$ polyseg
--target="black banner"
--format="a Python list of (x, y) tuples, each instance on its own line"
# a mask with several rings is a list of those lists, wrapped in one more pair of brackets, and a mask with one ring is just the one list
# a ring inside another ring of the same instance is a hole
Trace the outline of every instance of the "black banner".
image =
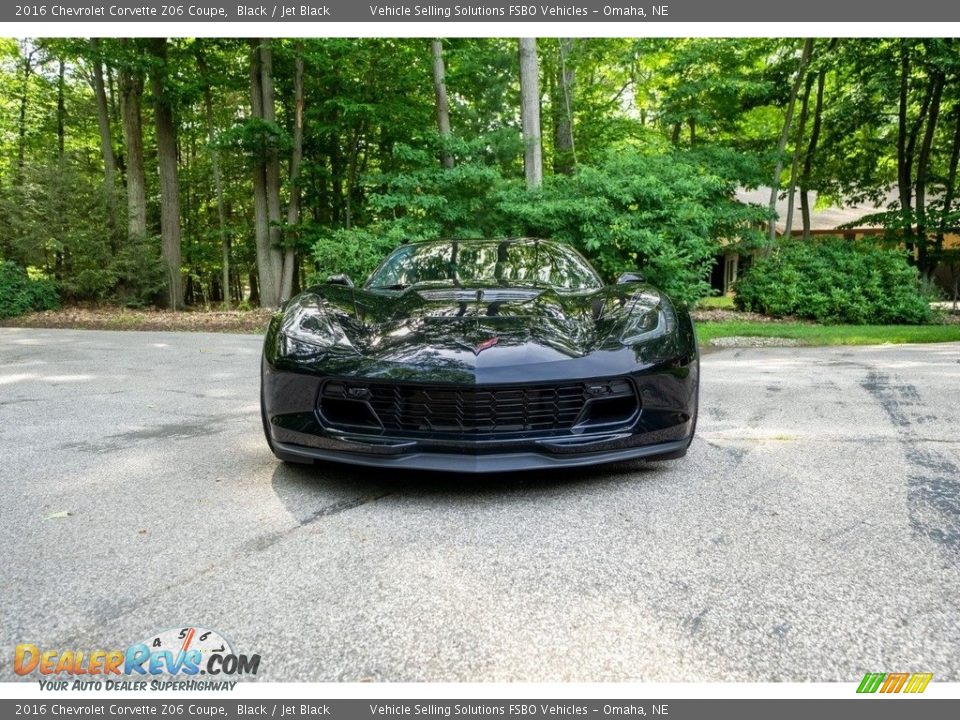
[[(410, 2), (406, 0), (336, 0), (296, 2), (238, 2), (234, 0), (205, 0), (181, 3), (176, 0), (40, 0), (28, 3), (4, 4), (0, 9), (0, 22), (187, 22), (325, 23), (348, 22), (450, 22), (511, 22), (556, 23), (610, 22), (623, 23), (670, 22), (954, 22), (960, 19), (960, 3), (945, 3), (938, 0), (917, 0), (909, 3), (875, 0), (867, 5), (853, 2), (839, 3), (829, 0), (809, 0), (803, 3), (771, 3), (764, 0), (683, 0), (656, 2), (625, 2), (621, 0), (589, 0), (578, 2), (542, 2), (531, 4), (498, 0), (478, 2)], [(786, 26), (782, 34), (789, 35), (792, 31)]]

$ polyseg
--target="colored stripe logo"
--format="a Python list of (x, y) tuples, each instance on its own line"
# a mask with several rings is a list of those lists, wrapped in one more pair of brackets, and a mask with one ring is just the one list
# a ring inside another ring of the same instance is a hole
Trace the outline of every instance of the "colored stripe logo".
[(932, 673), (866, 673), (857, 689), (856, 693), (910, 693), (914, 694), (923, 693), (933, 676)]

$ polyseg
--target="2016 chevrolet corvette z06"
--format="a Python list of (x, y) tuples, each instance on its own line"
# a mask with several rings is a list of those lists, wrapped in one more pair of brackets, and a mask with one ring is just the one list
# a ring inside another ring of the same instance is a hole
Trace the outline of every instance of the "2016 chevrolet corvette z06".
[(264, 343), (261, 390), (262, 420), (267, 441), (275, 456), (289, 462), (335, 461), (360, 465), (460, 472), (494, 472), (589, 465), (635, 458), (659, 460), (683, 457), (693, 438), (698, 409), (699, 359), (694, 328), (688, 312), (632, 271), (622, 274), (614, 284), (605, 284), (588, 262), (568, 244), (531, 238), (430, 241), (405, 244), (390, 253), (360, 288), (345, 276), (334, 276), (289, 300), (271, 320)]

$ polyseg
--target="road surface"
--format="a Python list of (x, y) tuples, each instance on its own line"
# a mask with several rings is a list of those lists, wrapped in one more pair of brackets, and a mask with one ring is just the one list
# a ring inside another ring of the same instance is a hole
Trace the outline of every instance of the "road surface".
[(0, 330), (0, 543), (0, 680), (14, 679), (9, 660), (17, 643), (32, 642), (44, 648), (123, 648), (167, 628), (196, 625), (221, 631), (239, 652), (262, 655), (259, 680), (858, 681), (865, 672), (926, 671), (939, 680), (960, 680), (960, 345), (724, 350), (704, 355), (699, 433), (686, 459), (658, 464), (635, 462), (583, 470), (481, 478), (375, 471), (336, 466), (288, 467), (274, 460), (263, 441), (258, 410), (259, 337), (239, 335), (4, 329)]

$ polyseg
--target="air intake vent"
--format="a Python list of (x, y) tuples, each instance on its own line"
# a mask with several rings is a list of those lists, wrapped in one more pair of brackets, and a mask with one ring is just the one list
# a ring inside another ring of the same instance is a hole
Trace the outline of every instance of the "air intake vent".
[(632, 383), (622, 378), (550, 385), (483, 386), (433, 385), (406, 383), (385, 383), (344, 380), (327, 381), (320, 393), (320, 414), (326, 425), (393, 436), (425, 437), (461, 437), (566, 434), (577, 428), (626, 423), (634, 418), (639, 407)]

